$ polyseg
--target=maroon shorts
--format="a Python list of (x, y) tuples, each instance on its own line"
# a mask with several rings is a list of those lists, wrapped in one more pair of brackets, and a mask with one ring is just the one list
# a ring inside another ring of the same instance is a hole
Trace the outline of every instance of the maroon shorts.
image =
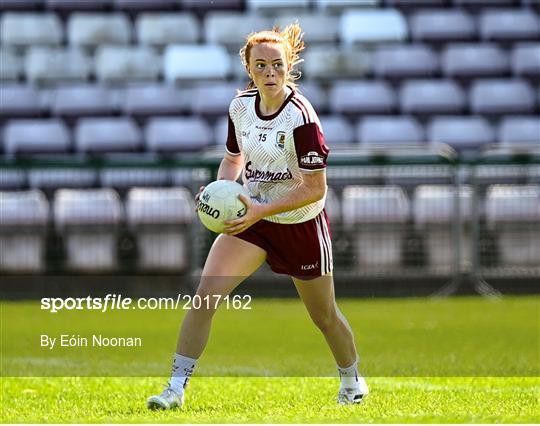
[(281, 224), (260, 220), (245, 231), (234, 236), (249, 242), (261, 248), (267, 252), (267, 262), (274, 272), (289, 275), (301, 279), (313, 279), (331, 272), (333, 268), (331, 237), (329, 222), (324, 209), (318, 216), (311, 220), (296, 224)]

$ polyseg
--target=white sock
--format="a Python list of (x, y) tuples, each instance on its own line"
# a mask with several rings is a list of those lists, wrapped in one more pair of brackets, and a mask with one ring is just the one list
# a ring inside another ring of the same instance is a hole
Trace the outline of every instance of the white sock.
[(174, 358), (169, 386), (176, 392), (180, 394), (183, 394), (191, 376), (192, 376), (197, 360), (192, 358), (186, 357), (182, 355), (175, 353)]
[(340, 377), (341, 383), (340, 388), (356, 388), (360, 387), (358, 378), (359, 376), (357, 365), (358, 365), (358, 358), (351, 366), (343, 368), (338, 366), (338, 370)]

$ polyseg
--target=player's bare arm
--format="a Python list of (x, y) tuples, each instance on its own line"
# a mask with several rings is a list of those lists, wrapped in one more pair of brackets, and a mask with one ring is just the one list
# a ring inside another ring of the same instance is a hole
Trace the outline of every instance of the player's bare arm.
[(226, 152), (218, 170), (217, 179), (220, 180), (224, 179), (229, 180), (236, 181), (240, 175), (242, 170), (244, 161), (241, 153), (237, 155), (233, 155)]

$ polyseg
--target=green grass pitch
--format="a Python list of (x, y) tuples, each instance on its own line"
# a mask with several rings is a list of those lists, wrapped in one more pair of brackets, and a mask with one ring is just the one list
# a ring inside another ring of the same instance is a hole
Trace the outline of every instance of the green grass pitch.
[[(188, 388), (185, 407), (171, 412), (152, 412), (144, 407), (146, 397), (159, 391), (168, 373), (181, 314), (174, 311), (114, 311), (106, 314), (86, 311), (51, 313), (40, 311), (38, 302), (1, 302), (1, 309), (1, 420), (5, 423), (77, 422), (212, 423), (266, 423), (477, 422), (540, 423), (540, 309), (538, 297), (506, 297), (497, 301), (472, 296), (443, 299), (340, 299), (338, 304), (353, 326), (362, 359), (361, 370), (367, 376), (371, 392), (365, 402), (357, 406), (337, 406), (335, 399), (339, 384), (330, 352), (320, 334), (311, 323), (300, 300), (254, 299), (251, 311), (220, 310), (216, 315), (209, 345)], [(97, 331), (107, 335), (138, 335), (144, 338), (143, 348), (53, 349), (40, 348), (36, 341), (40, 333), (76, 332), (82, 335)]]

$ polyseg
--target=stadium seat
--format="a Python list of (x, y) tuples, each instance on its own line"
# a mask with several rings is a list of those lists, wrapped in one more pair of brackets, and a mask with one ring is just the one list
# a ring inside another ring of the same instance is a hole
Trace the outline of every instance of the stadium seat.
[(0, 190), (18, 190), (23, 189), (26, 185), (26, 179), (24, 170), (20, 169), (14, 169), (0, 168)]
[(490, 9), (482, 12), (479, 19), (479, 32), (483, 40), (498, 41), (529, 40), (538, 40), (540, 37), (540, 19), (532, 10), (522, 9), (508, 9), (506, 10)]
[(449, 113), (458, 114), (463, 112), (465, 107), (466, 101), (465, 94), (459, 85), (452, 80), (446, 80), (426, 79), (424, 80), (408, 80), (401, 86), (399, 94), (400, 108), (401, 113), (410, 114), (440, 114)]
[(444, 75), (454, 77), (496, 76), (507, 74), (510, 68), (509, 58), (503, 49), (493, 44), (455, 43), (451, 43), (442, 51), (441, 61), (442, 71)]
[(310, 0), (282, 0), (278, 2), (274, 0), (246, 0), (247, 10), (256, 13), (267, 13), (271, 14), (276, 12), (280, 12), (284, 10), (297, 12), (302, 15), (310, 6)]
[(238, 52), (230, 53), (230, 72), (234, 80), (237, 81), (242, 82), (241, 87), (244, 88), (248, 85), (249, 79), (247, 74), (246, 69), (242, 63)]
[(495, 232), (501, 262), (500, 266), (513, 267), (538, 267), (540, 263), (540, 185), (493, 185), (488, 188), (486, 195), (486, 220), (488, 227)]
[(35, 47), (28, 49), (25, 60), (25, 65), (27, 80), (40, 85), (61, 83), (70, 81), (75, 82), (83, 82), (89, 80), (93, 67), (90, 59), (83, 50), (76, 48), (57, 48)]
[(172, 186), (176, 187), (179, 186), (185, 186), (191, 188), (193, 193), (196, 193), (199, 187), (205, 185), (211, 181), (212, 177), (209, 169), (205, 168), (176, 168), (171, 171), (171, 176)]
[(130, 190), (126, 198), (126, 219), (128, 225), (136, 237), (138, 252), (138, 269), (143, 270), (171, 270), (182, 271), (188, 268), (190, 257), (189, 245), (190, 237), (190, 230), (189, 226), (195, 218), (195, 205), (192, 196), (186, 188), (179, 187), (175, 188), (134, 188)]
[(416, 144), (424, 142), (425, 138), (423, 128), (414, 118), (406, 116), (393, 117), (377, 116), (368, 116), (361, 119), (356, 130), (357, 135), (356, 139), (363, 144), (397, 144)]
[[(455, 182), (455, 170), (450, 166), (442, 166), (412, 164), (410, 165), (396, 165), (392, 167), (382, 167), (377, 182), (378, 184), (382, 182), (387, 185), (398, 185), (408, 193), (412, 195), (417, 186), (426, 184), (435, 185), (443, 185)], [(434, 149), (424, 143), (419, 144), (417, 141), (411, 148), (411, 155), (422, 154), (422, 148), (428, 151), (435, 152), (441, 152), (441, 157), (445, 155), (445, 151)], [(408, 144), (402, 147), (407, 149)], [(393, 151), (389, 151), (391, 156)]]
[(397, 46), (384, 46), (376, 49), (373, 55), (373, 72), (376, 78), (395, 78), (418, 77), (427, 77), (435, 75), (439, 69), (439, 65), (438, 56), (435, 51), (424, 45), (399, 45)]
[(77, 12), (70, 15), (67, 24), (67, 33), (69, 44), (72, 45), (91, 48), (106, 44), (115, 44), (124, 45), (129, 43), (131, 38), (131, 29), (129, 20), (124, 14), (118, 13), (79, 13)]
[(138, 151), (142, 145), (142, 135), (139, 128), (133, 120), (128, 118), (82, 118), (78, 120), (75, 130), (75, 144), (78, 152), (87, 153), (128, 152)]
[(0, 85), (0, 92), (3, 100), (0, 103), (0, 118), (27, 117), (33, 117), (41, 115), (43, 111), (40, 95), (38, 90), (31, 86), (12, 84)]
[(169, 44), (176, 44), (187, 43), (185, 44), (197, 43), (199, 39), (199, 27), (195, 16), (189, 13), (142, 13), (137, 16), (136, 25), (136, 32), (138, 44), (162, 47)]
[(182, 113), (188, 108), (188, 97), (186, 92), (173, 85), (150, 83), (131, 85), (126, 87), (122, 99), (122, 109), (123, 113), (128, 115), (146, 117), (152, 115), (177, 115)]
[(459, 7), (469, 7), (476, 10), (480, 8), (498, 6), (502, 7), (511, 6), (515, 5), (516, 0), (451, 0), (453, 5)]
[(197, 115), (219, 115), (228, 114), (229, 106), (232, 100), (237, 95), (237, 89), (241, 88), (240, 84), (232, 83), (205, 83), (196, 85), (192, 88), (190, 97), (191, 111)]
[(206, 13), (203, 26), (204, 39), (207, 44), (219, 44), (237, 52), (240, 47), (244, 44), (246, 36), (252, 32), (271, 28), (272, 26), (270, 19), (257, 15), (248, 15), (238, 12), (212, 12)]
[(412, 40), (417, 41), (433, 42), (464, 41), (476, 38), (476, 29), (475, 22), (471, 15), (465, 11), (460, 9), (422, 9), (413, 14), (410, 19), (410, 28)]
[(75, 270), (83, 272), (105, 272), (117, 269), (117, 237), (116, 233), (119, 225), (123, 218), (123, 212), (120, 198), (114, 190), (108, 188), (76, 190), (72, 189), (59, 189), (54, 196), (54, 220), (57, 231), (63, 235), (66, 249), (66, 267), (70, 270)]
[(12, 49), (2, 47), (0, 50), (0, 82), (7, 82), (12, 81), (16, 82), (22, 74), (22, 68), (20, 59)]
[(513, 74), (516, 76), (534, 78), (540, 81), (540, 43), (519, 43), (515, 45), (512, 51), (512, 57), (511, 62)]
[(123, 191), (133, 187), (166, 186), (170, 183), (170, 175), (169, 171), (156, 168), (130, 167), (132, 166), (123, 168), (119, 167), (109, 168), (106, 167), (99, 171), (99, 178), (100, 186), (107, 188), (112, 188)]
[(533, 113), (535, 108), (535, 101), (532, 87), (527, 82), (520, 80), (481, 80), (475, 81), (469, 91), (470, 101), (470, 109), (473, 114), (493, 114)]
[(180, 0), (181, 8), (188, 10), (194, 10), (204, 12), (211, 10), (242, 10), (244, 6), (244, 0)]
[(64, 153), (69, 151), (71, 147), (71, 137), (68, 128), (62, 121), (55, 119), (46, 119), (38, 120), (20, 119), (18, 120), (10, 120), (6, 125), (4, 131), (4, 145), (5, 153), (10, 155), (48, 153)]
[(0, 192), (0, 272), (18, 273), (41, 272), (45, 271), (45, 242), (47, 227), (49, 219), (49, 206), (46, 198), (41, 191), (32, 190), (17, 192)]
[(341, 224), (342, 220), (341, 204), (339, 196), (333, 188), (329, 186), (327, 186), (326, 198), (325, 203), (325, 209), (331, 224)]
[(340, 23), (341, 37), (341, 41), (348, 46), (357, 43), (403, 42), (407, 37), (407, 24), (404, 17), (398, 10), (388, 9), (357, 10), (347, 10), (342, 13)]
[(164, 74), (166, 81), (171, 82), (210, 79), (226, 79), (231, 70), (230, 58), (226, 50), (223, 46), (213, 45), (197, 45), (171, 45), (166, 48), (164, 55)]
[(540, 1), (538, 0), (521, 0), (521, 5), (527, 8), (532, 8), (538, 12), (540, 12)]
[(22, 48), (39, 45), (59, 45), (62, 41), (63, 36), (62, 31), (62, 25), (60, 20), (56, 15), (48, 13), (22, 13), (6, 12), (0, 16), (0, 36), (1, 44), (4, 45)]
[(329, 81), (342, 78), (358, 78), (363, 76), (369, 71), (371, 63), (369, 54), (363, 49), (359, 49), (354, 47), (348, 47), (337, 49), (330, 49), (326, 46), (313, 46), (306, 50), (304, 57), (305, 61), (301, 66), (302, 71), (307, 78)]
[(316, 13), (302, 13), (300, 16), (291, 14), (281, 14), (275, 18), (275, 22), (282, 28), (286, 27), (298, 19), (300, 25), (305, 33), (304, 38), (305, 41), (308, 46), (312, 46), (313, 43), (319, 44), (334, 44), (338, 41), (339, 33), (339, 16), (327, 15)]
[(161, 69), (161, 59), (153, 48), (147, 47), (100, 46), (96, 52), (95, 61), (96, 76), (99, 81), (106, 82), (119, 82), (149, 80), (157, 80)]
[(26, 10), (30, 11), (34, 10), (39, 7), (43, 4), (44, 0), (2, 0), (0, 3), (0, 11), (9, 10), (25, 11)]
[(337, 115), (329, 115), (327, 116), (319, 116), (326, 144), (332, 149), (334, 147), (338, 148), (341, 145), (354, 143), (354, 133), (352, 128), (348, 121), (343, 116)]
[(536, 116), (518, 116), (516, 117), (505, 117), (501, 122), (498, 129), (498, 142), (505, 145), (529, 144), (533, 145), (540, 146), (540, 119)]
[(381, 4), (381, 0), (314, 0), (315, 6), (319, 11), (326, 14), (337, 13), (341, 13), (344, 9), (355, 8), (359, 8), (363, 7), (372, 8), (377, 6)]
[(203, 149), (211, 144), (213, 139), (212, 132), (208, 125), (202, 118), (196, 117), (167, 118), (157, 117), (149, 120), (145, 128), (146, 150), (152, 152), (175, 152), (198, 151)]
[(109, 6), (111, 6), (113, 0), (46, 0), (46, 7), (51, 10), (54, 10), (60, 12), (87, 11), (99, 11), (103, 10)]
[(218, 146), (222, 146), (224, 149), (228, 134), (228, 116), (224, 116), (219, 118), (216, 122), (214, 126), (214, 130), (213, 134), (214, 138), (214, 144)]
[(31, 188), (44, 190), (48, 193), (60, 188), (89, 188), (94, 186), (97, 181), (97, 172), (91, 169), (62, 167), (50, 167), (46, 168), (32, 168), (27, 173), (28, 186)]
[(130, 11), (134, 12), (138, 12), (148, 10), (171, 10), (175, 9), (178, 5), (178, 0), (114, 0), (113, 3), (114, 8), (120, 10), (128, 12)]
[(414, 9), (420, 7), (432, 7), (434, 8), (439, 7), (443, 7), (447, 4), (447, 0), (384, 0), (384, 6), (390, 7), (394, 7), (404, 11), (404, 12), (408, 12), (410, 9)]
[(459, 267), (461, 271), (469, 270), (472, 257), (471, 219), (472, 215), (472, 191), (470, 187), (465, 185), (460, 187), (459, 194), (459, 206), (461, 217), (461, 223), (459, 235), (455, 234), (454, 222), (456, 216), (456, 190), (454, 186), (446, 185), (420, 185), (414, 190), (413, 209), (413, 215), (416, 228), (424, 238), (425, 244), (425, 250), (428, 265), (433, 272), (459, 272), (454, 269), (456, 259), (454, 249), (457, 242), (455, 238), (459, 238), (460, 252)]
[(427, 127), (427, 136), (429, 142), (440, 142), (448, 144), (458, 151), (465, 153), (470, 153), (477, 150), (481, 147), (495, 142), (495, 134), (489, 122), (484, 117), (470, 116), (450, 116), (446, 117), (435, 117), (431, 119)]
[(320, 85), (313, 81), (303, 81), (301, 80), (297, 83), (300, 93), (306, 97), (312, 105), (316, 112), (320, 114), (328, 109), (328, 96), (325, 90)]
[(394, 268), (398, 269), (402, 262), (402, 244), (405, 231), (405, 226), (409, 216), (409, 203), (404, 191), (398, 186), (355, 186), (344, 187), (342, 198), (343, 202), (342, 215), (345, 228), (351, 237), (358, 272), (366, 272), (383, 273)]
[(53, 94), (51, 104), (51, 113), (56, 116), (69, 117), (108, 115), (112, 115), (116, 109), (109, 89), (103, 86), (97, 85), (73, 85), (69, 86), (58, 87)]
[(343, 81), (338, 81), (331, 86), (329, 99), (331, 110), (337, 113), (355, 114), (362, 113), (391, 113), (395, 110), (396, 104), (396, 96), (391, 86), (386, 81), (359, 81), (355, 82)]

